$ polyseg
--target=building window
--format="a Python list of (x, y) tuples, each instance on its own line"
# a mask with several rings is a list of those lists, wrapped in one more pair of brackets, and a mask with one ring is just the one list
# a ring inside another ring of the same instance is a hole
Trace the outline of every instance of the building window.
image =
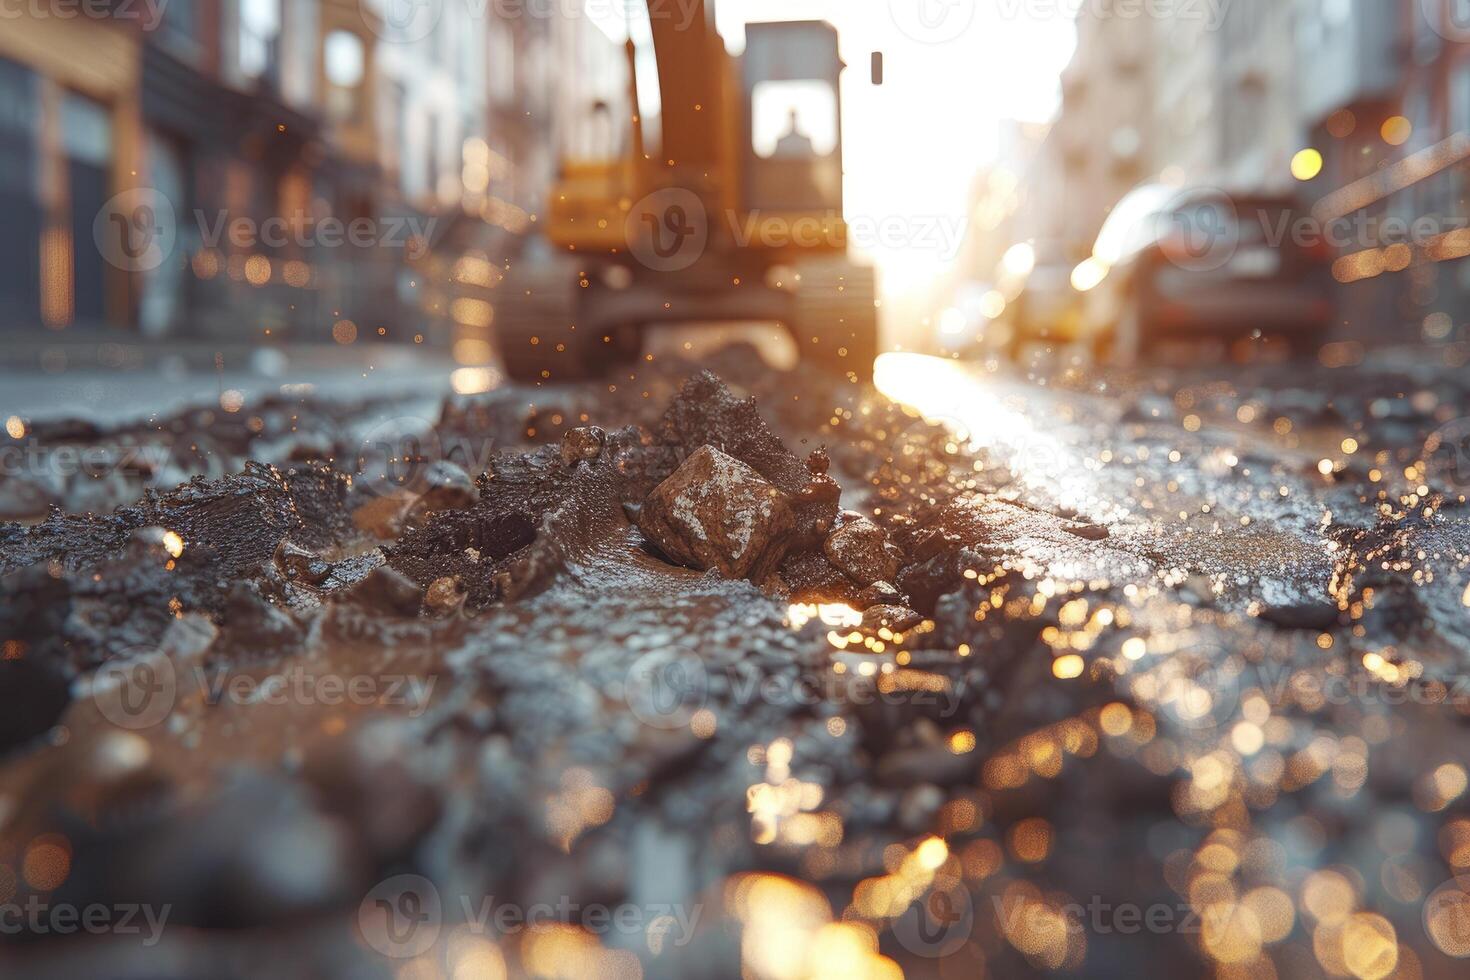
[(329, 33), (324, 44), (324, 68), (329, 87), (329, 105), (335, 118), (342, 121), (357, 120), (362, 106), (361, 88), (365, 75), (365, 62), (366, 50), (362, 40), (357, 34), (341, 29)]
[(171, 0), (164, 9), (158, 31), (160, 43), (172, 53), (187, 60), (196, 61), (203, 54), (199, 36), (199, 15), (196, 0)]
[(1456, 65), (1451, 82), (1450, 124), (1453, 130), (1458, 133), (1465, 134), (1470, 133), (1470, 60), (1465, 60)]
[(241, 0), (239, 11), (238, 57), (240, 70), (248, 78), (272, 77), (277, 66), (278, 44), (281, 27), (280, 6), (278, 0)]
[(1414, 55), (1416, 62), (1422, 65), (1431, 63), (1439, 54), (1442, 48), (1442, 33), (1444, 29), (1444, 15), (1443, 0), (1420, 0), (1419, 4), (1415, 5)]

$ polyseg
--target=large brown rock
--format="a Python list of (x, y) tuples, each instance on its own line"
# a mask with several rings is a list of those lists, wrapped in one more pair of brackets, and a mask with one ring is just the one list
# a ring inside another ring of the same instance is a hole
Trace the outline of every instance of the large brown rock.
[(702, 570), (717, 569), (726, 577), (764, 580), (785, 556), (793, 528), (793, 514), (786, 495), (751, 467), (707, 444), (694, 452), (648, 496), (640, 514), (639, 526), (650, 541), (672, 561)]

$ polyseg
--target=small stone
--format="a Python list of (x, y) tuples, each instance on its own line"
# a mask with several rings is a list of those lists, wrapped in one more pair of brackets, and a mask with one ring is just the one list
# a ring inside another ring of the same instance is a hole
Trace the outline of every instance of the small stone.
[(466, 471), (457, 465), (446, 460), (440, 460), (431, 464), (424, 473), (422, 481), (423, 490), (415, 505), (417, 513), (467, 509), (479, 501), (480, 494), (475, 482)]
[(570, 429), (564, 434), (561, 445), (561, 458), (564, 465), (571, 467), (579, 462), (594, 460), (600, 455), (607, 439), (607, 433), (599, 426), (587, 426)]
[(785, 555), (793, 526), (793, 514), (785, 495), (748, 465), (706, 444), (692, 454), (668, 478), (650, 493), (639, 516), (639, 526), (651, 542), (673, 561), (703, 570), (717, 569), (727, 577), (762, 581), (775, 569)]
[(430, 614), (441, 617), (451, 615), (463, 605), (466, 595), (457, 576), (446, 576), (434, 580), (428, 587), (424, 596), (424, 607)]
[(847, 512), (840, 518), (840, 524), (828, 537), (824, 545), (824, 552), (831, 563), (859, 585), (868, 586), (875, 582), (894, 580), (899, 568), (898, 554), (888, 542), (886, 532), (877, 524), (863, 515)]
[(960, 547), (963, 543), (962, 539), (957, 535), (936, 528), (921, 536), (914, 545), (911, 552), (915, 562), (924, 562), (940, 554)]
[(815, 476), (826, 475), (830, 467), (830, 458), (824, 447), (811, 452), (806, 461), (807, 470)]
[(316, 585), (322, 583), (331, 575), (332, 565), (314, 553), (293, 543), (288, 539), (282, 539), (274, 552), (274, 561), (278, 569), (289, 579)]
[(380, 611), (401, 616), (417, 616), (423, 597), (420, 589), (411, 579), (389, 566), (381, 565), (368, 574), (363, 580), (351, 589), (349, 596), (353, 601)]
[(1081, 524), (1077, 525), (1069, 525), (1063, 529), (1070, 533), (1085, 540), (1098, 541), (1110, 537), (1110, 531), (1106, 526), (1097, 524)]
[(875, 630), (885, 627), (895, 632), (904, 632), (916, 626), (923, 621), (923, 616), (911, 609), (897, 605), (874, 605), (865, 610), (863, 615), (862, 626), (870, 630)]
[(871, 607), (884, 605), (893, 606), (906, 605), (907, 599), (895, 586), (886, 581), (878, 581), (868, 586), (859, 594), (857, 608), (865, 610)]

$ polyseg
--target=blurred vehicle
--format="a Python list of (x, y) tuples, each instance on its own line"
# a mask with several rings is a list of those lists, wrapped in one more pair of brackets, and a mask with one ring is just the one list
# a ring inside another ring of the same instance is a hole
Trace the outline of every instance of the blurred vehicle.
[(1006, 348), (1013, 359), (1019, 358), (1030, 343), (1074, 343), (1079, 337), (1081, 326), (1081, 298), (1071, 285), (1071, 274), (1077, 258), (1075, 249), (1069, 250), (1064, 242), (1056, 239), (1014, 245), (1002, 260), (1002, 289), (1009, 299), (1006, 309), (1006, 323), (1010, 329)]
[(1290, 230), (1308, 210), (1294, 198), (1266, 194), (1228, 195), (1221, 190), (1148, 184), (1137, 188), (1120, 201), (1100, 230), (1092, 255), (1072, 270), (1071, 285), (1083, 298), (1081, 333), (1100, 358), (1128, 364), (1145, 354), (1158, 341), (1210, 338), (1231, 341), (1261, 333), (1282, 337), (1297, 357), (1316, 352), (1331, 326), (1331, 247), (1323, 240), (1301, 241)]

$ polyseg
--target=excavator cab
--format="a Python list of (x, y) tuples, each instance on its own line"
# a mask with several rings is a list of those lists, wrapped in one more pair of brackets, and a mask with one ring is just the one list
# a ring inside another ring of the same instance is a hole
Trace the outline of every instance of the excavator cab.
[(843, 65), (838, 55), (836, 32), (829, 24), (814, 22), (754, 24), (747, 27), (747, 44), (741, 64), (746, 126), (743, 203), (748, 212), (786, 217), (841, 215), (842, 211), (842, 140), (838, 85)]
[[(744, 55), (732, 59), (704, 4), (680, 0), (649, 0), (649, 31), (657, 62), (658, 99), (640, 98), (651, 73), (638, 71), (640, 53), (631, 38), (627, 45), (629, 123), (622, 153), (606, 159), (563, 158), (542, 231), (545, 241), (508, 269), (495, 308), (496, 339), (507, 374), (522, 382), (560, 382), (596, 376), (638, 359), (645, 331), (659, 324), (780, 323), (789, 331), (804, 361), (859, 381), (869, 379), (877, 352), (876, 284), (872, 268), (850, 261), (843, 209), (842, 126), (838, 90), (843, 68), (834, 27), (818, 21), (747, 24)], [(656, 120), (638, 110), (651, 100), (660, 106)]]

